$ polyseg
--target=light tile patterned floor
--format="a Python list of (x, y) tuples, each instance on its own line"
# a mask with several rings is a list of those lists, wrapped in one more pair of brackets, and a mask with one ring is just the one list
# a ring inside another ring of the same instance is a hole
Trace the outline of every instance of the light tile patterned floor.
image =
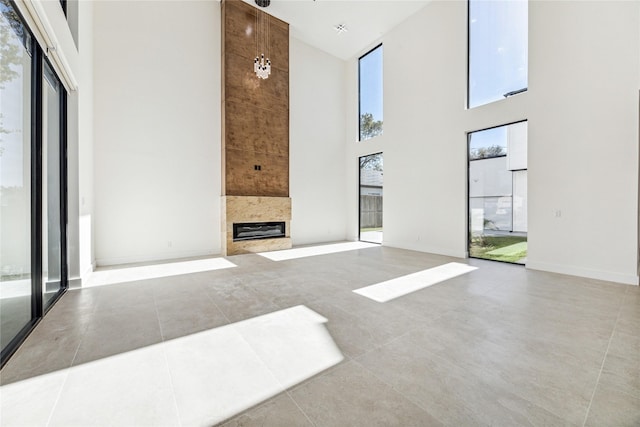
[[(130, 282), (67, 292), (0, 373), (1, 425), (124, 425), (141, 425), (314, 426), (640, 426), (640, 288), (529, 270), (518, 266), (474, 260), (464, 260), (384, 247), (370, 247), (343, 252), (278, 261), (251, 254), (225, 258), (238, 267)], [(479, 269), (383, 303), (375, 302), (351, 291), (452, 262), (474, 265)]]

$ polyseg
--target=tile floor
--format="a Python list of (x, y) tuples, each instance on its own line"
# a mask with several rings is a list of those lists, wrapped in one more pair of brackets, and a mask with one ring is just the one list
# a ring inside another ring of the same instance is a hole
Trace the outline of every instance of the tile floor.
[[(143, 426), (143, 425), (306, 426), (640, 426), (640, 288), (534, 271), (518, 266), (475, 260), (463, 260), (379, 246), (278, 262), (256, 255), (226, 257), (238, 267), (68, 291), (0, 373), (0, 425)], [(381, 304), (351, 291), (451, 262), (472, 264), (476, 270)]]

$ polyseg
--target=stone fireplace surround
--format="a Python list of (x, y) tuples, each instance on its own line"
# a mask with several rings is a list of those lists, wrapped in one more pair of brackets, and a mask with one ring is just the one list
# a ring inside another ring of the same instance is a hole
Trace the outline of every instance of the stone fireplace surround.
[[(290, 228), (291, 212), (291, 199), (287, 197), (241, 196), (222, 196), (222, 207), (222, 252), (225, 256), (285, 249), (291, 248)], [(286, 237), (267, 239), (233, 241), (233, 223), (275, 222), (284, 221)]]

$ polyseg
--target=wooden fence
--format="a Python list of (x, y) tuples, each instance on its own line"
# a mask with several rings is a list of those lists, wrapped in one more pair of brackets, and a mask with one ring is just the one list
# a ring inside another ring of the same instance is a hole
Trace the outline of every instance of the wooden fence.
[(382, 196), (366, 195), (360, 195), (360, 228), (378, 228), (382, 227), (382, 219), (383, 198)]

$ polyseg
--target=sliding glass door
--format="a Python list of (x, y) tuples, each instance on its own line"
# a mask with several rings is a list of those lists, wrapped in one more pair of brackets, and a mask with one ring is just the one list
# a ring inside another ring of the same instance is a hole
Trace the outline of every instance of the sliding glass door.
[(8, 358), (17, 348), (37, 322), (67, 288), (66, 247), (66, 91), (11, 2), (7, 0), (0, 0), (0, 135), (0, 347), (0, 365), (4, 365)]
[(0, 247), (0, 343), (3, 349), (32, 321), (32, 225), (31, 221), (32, 157), (31, 109), (32, 89), (32, 41), (19, 21), (16, 21), (11, 9), (0, 3), (0, 33), (3, 44), (0, 48)]

